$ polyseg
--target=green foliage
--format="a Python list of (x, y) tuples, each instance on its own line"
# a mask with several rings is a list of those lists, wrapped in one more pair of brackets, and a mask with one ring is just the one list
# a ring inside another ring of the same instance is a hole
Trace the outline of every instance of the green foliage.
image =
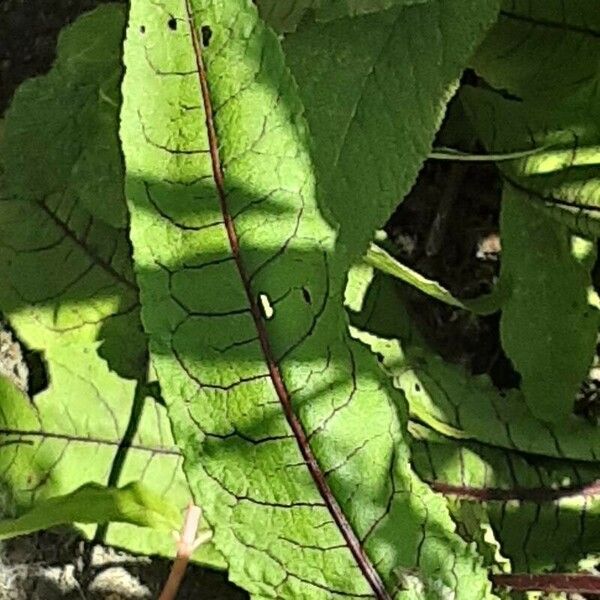
[(0, 520), (0, 540), (37, 531), (53, 526), (76, 522), (126, 522), (134, 525), (156, 529), (178, 529), (181, 518), (178, 511), (138, 483), (132, 483), (120, 488), (109, 488), (95, 484), (87, 484), (66, 495), (54, 497), (38, 502), (30, 509), (17, 518)]
[[(61, 35), (57, 64), (48, 75), (25, 83), (17, 93), (6, 116), (2, 150), (4, 177), (0, 216), (0, 305), (13, 330), (31, 352), (41, 353), (49, 385), (42, 390), (32, 389), (32, 402), (20, 395), (2, 404), (0, 419), (4, 447), (0, 457), (3, 484), (9, 491), (7, 510), (18, 514), (49, 498), (67, 495), (88, 482), (117, 487), (137, 480), (181, 509), (189, 503), (189, 488), (181, 469), (182, 458), (173, 441), (165, 411), (150, 395), (145, 337), (139, 319), (139, 298), (132, 268), (127, 230), (116, 124), (118, 107), (106, 102), (103, 95), (112, 93), (117, 100), (121, 73), (119, 48), (122, 38), (125, 16), (122, 7), (106, 6), (83, 18)], [(172, 555), (175, 547), (169, 536), (149, 530), (132, 532), (130, 524), (110, 524), (101, 536), (107, 541), (134, 551)], [(199, 560), (221, 567), (223, 558), (208, 545), (199, 552)], [(90, 38), (90, 31), (101, 31), (89, 53), (80, 51)], [(98, 127), (103, 125), (106, 144), (99, 144)], [(113, 226), (103, 217), (117, 218), (123, 226)], [(87, 526), (84, 533), (93, 538), (97, 529)], [(56, 103), (47, 101), (58, 94)]]
[[(133, 2), (125, 50), (126, 72), (121, 126), (135, 262), (141, 290), (143, 320), (150, 337), (150, 349), (177, 440), (187, 459), (185, 467), (193, 492), (215, 528), (214, 544), (229, 560), (230, 579), (257, 595), (318, 598), (375, 593), (380, 598), (397, 584), (398, 570), (421, 569), (424, 587), (434, 580), (461, 598), (477, 589), (480, 597), (488, 597), (489, 582), (469, 548), (456, 536), (444, 502), (419, 482), (410, 470), (403, 430), (403, 412), (381, 382), (372, 357), (348, 337), (341, 299), (347, 270), (384, 215), (373, 213), (351, 233), (334, 205), (342, 199), (328, 197), (327, 214), (318, 205), (318, 164), (328, 168), (333, 153), (358, 152), (362, 143), (351, 133), (322, 145), (326, 156), (312, 158), (298, 90), (285, 66), (277, 39), (245, 2), (230, 2), (226, 11), (210, 3), (191, 3), (187, 16), (176, 2), (150, 10), (145, 3)], [(429, 125), (411, 159), (393, 167), (406, 191), (428, 149), (443, 108), (421, 114)], [(318, 73), (301, 75), (306, 66), (298, 62), (293, 69), (308, 110), (314, 108), (313, 136), (321, 122), (319, 79), (334, 63), (324, 63)], [(373, 84), (368, 75), (385, 49), (380, 44), (366, 56), (353, 48), (346, 28), (336, 33), (360, 68), (367, 89)], [(401, 26), (388, 14), (363, 23), (370, 40), (385, 23), (397, 40), (389, 49), (391, 57), (402, 51)], [(324, 34), (313, 29), (285, 52), (299, 61)], [(454, 74), (430, 74), (430, 87), (443, 98)], [(190, 17), (192, 30), (167, 27), (165, 10), (183, 24)], [(197, 30), (211, 26), (211, 45), (202, 49)], [(274, 314), (261, 316), (259, 302), (266, 297)], [(326, 217), (339, 219), (340, 240)], [(375, 186), (378, 173), (370, 173), (367, 184)], [(405, 128), (406, 115), (398, 114), (399, 129)], [(438, 11), (430, 16), (430, 28), (437, 24)], [(402, 537), (402, 544), (390, 545), (389, 540)], [(189, 51), (191, 34), (195, 53)]]
[[(87, 536), (142, 553), (173, 554), (173, 542), (160, 529), (175, 528), (190, 499), (201, 506), (215, 538), (193, 557), (209, 566), (228, 569), (229, 578), (258, 598), (364, 598), (416, 600), (484, 600), (506, 595), (491, 586), (490, 573), (573, 571), (599, 551), (600, 434), (597, 426), (572, 414), (574, 397), (594, 358), (600, 302), (592, 286), (597, 226), (597, 101), (598, 16), (592, 2), (513, 1), (500, 8), (495, 0), (257, 0), (164, 0), (160, 3), (132, 0), (129, 12), (110, 4), (82, 17), (60, 35), (57, 61), (49, 73), (20, 86), (0, 130), (0, 310), (32, 362), (29, 395), (0, 378), (0, 476), (7, 519), (0, 523), (0, 537), (71, 522)], [(372, 239), (411, 188), (426, 158), (497, 162), (502, 185), (502, 273), (491, 295), (465, 300), (395, 259), (391, 242)], [(500, 311), (502, 346), (522, 378), (518, 389), (498, 391), (487, 375), (475, 376), (443, 360), (425, 341), (407, 307), (408, 285), (456, 309), (487, 315)], [(458, 89), (457, 98), (443, 125), (447, 104)], [(458, 85), (469, 63), (476, 73)]]
[(402, 198), (408, 193), (425, 158), (431, 150), (433, 138), (442, 121), (446, 104), (456, 91), (461, 71), (496, 15), (498, 6), (494, 0), (435, 0), (409, 7), (399, 7), (355, 19), (341, 19), (325, 24), (307, 24), (294, 35), (285, 38), (283, 45), (289, 67), (298, 84), (311, 136), (311, 145), (320, 203), (324, 213), (338, 232), (338, 245), (345, 246), (352, 260), (357, 260), (365, 253), (376, 230), (382, 226)]
[[(461, 533), (482, 545), (481, 527), (491, 526), (502, 553), (516, 570), (537, 571), (576, 569), (580, 561), (598, 552), (600, 502), (598, 498), (600, 431), (594, 426), (574, 418), (551, 425), (535, 418), (528, 409), (520, 392), (500, 393), (487, 376), (471, 377), (460, 367), (447, 363), (429, 349), (419, 335), (390, 319), (389, 310), (403, 301), (397, 293), (394, 306), (387, 299), (396, 290), (392, 279), (376, 278), (355, 321), (362, 329), (353, 329), (353, 334), (381, 357), (381, 363), (396, 387), (404, 392), (408, 401), (413, 465), (419, 475), (435, 489), (454, 498), (453, 515), (461, 524)], [(496, 553), (486, 545), (484, 554), (496, 569), (500, 567)], [(472, 526), (472, 513), (476, 509), (479, 526)]]
[[(501, 278), (510, 289), (510, 294), (503, 306), (501, 324), (501, 337), (503, 346), (522, 376), (522, 390), (526, 401), (533, 414), (545, 421), (562, 421), (571, 414), (575, 395), (592, 362), (596, 346), (598, 323), (597, 301), (593, 297), (594, 306), (588, 298), (592, 287), (590, 272), (597, 254), (593, 243), (573, 236), (566, 226), (546, 215), (534, 204), (528, 204), (526, 195), (507, 184), (504, 189), (500, 229), (504, 247)], [(551, 268), (540, 268), (541, 259), (551, 264)]]

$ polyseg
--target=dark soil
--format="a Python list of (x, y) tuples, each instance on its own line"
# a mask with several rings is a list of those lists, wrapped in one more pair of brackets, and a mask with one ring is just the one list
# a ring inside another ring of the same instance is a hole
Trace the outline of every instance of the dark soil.
[[(446, 287), (456, 298), (469, 299), (489, 293), (493, 288), (499, 273), (501, 247), (499, 238), (500, 180), (495, 167), (489, 165), (434, 161), (426, 162), (414, 187), (386, 225), (386, 230), (397, 249), (397, 257), (405, 264)], [(518, 385), (518, 376), (501, 349), (499, 335), (499, 314), (481, 317), (436, 301), (410, 287), (408, 294), (410, 300), (409, 309), (428, 342), (448, 361), (461, 364), (474, 374), (488, 373), (501, 389)]]
[(55, 56), (56, 40), (59, 32), (67, 24), (72, 22), (81, 14), (94, 8), (108, 0), (0, 0), (0, 114), (4, 113), (9, 104), (13, 94), (18, 85), (29, 78), (47, 72), (51, 66)]

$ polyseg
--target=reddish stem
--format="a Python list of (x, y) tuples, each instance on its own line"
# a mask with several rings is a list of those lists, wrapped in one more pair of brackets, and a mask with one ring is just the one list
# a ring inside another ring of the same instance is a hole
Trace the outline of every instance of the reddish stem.
[(561, 573), (541, 574), (514, 573), (516, 574), (502, 574), (492, 575), (491, 579), (496, 586), (504, 587), (508, 587), (515, 591), (539, 591), (548, 593), (555, 592), (589, 594), (600, 594), (600, 576), (582, 573), (578, 574)]

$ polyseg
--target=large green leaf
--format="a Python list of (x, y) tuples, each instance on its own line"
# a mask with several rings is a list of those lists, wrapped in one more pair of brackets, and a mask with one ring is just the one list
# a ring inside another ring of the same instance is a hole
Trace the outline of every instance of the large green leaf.
[(534, 205), (529, 204), (525, 195), (508, 184), (504, 189), (501, 218), (501, 233), (503, 245), (501, 280), (511, 291), (503, 305), (500, 329), (502, 345), (522, 377), (521, 386), (525, 400), (534, 415), (546, 421), (561, 421), (572, 413), (577, 390), (588, 372), (595, 353), (598, 327), (598, 309), (589, 300), (592, 288), (590, 272), (593, 266), (596, 254), (593, 244), (572, 235), (565, 225), (555, 221)]
[(363, 256), (377, 228), (381, 227), (414, 183), (419, 169), (430, 151), (435, 133), (441, 124), (447, 103), (456, 90), (459, 77), (481, 38), (497, 16), (498, 4), (495, 0), (435, 0), (409, 7), (400, 7), (361, 17), (339, 19), (325, 24), (309, 24), (285, 38), (283, 46), (291, 71), (298, 84), (312, 138), (311, 148), (317, 174), (317, 184), (323, 212), (339, 233), (339, 244), (347, 248), (353, 261)]
[[(68, 494), (87, 482), (116, 486), (139, 480), (183, 510), (191, 494), (181, 469), (182, 459), (174, 446), (165, 412), (147, 393), (147, 348), (139, 317), (138, 291), (133, 277), (129, 242), (125, 228), (110, 226), (107, 214), (121, 222), (125, 212), (121, 163), (107, 157), (119, 158), (116, 108), (104, 95), (118, 102), (118, 84), (121, 76), (120, 51), (126, 16), (122, 6), (105, 6), (82, 18), (61, 35), (57, 63), (48, 75), (28, 82), (19, 89), (6, 116), (2, 153), (4, 183), (0, 198), (0, 308), (28, 352), (40, 354), (48, 382), (33, 382), (32, 401), (23, 397), (0, 403), (2, 484), (8, 500), (4, 508), (18, 515), (46, 498)], [(174, 545), (167, 535), (116, 523), (105, 531), (105, 540), (133, 551), (173, 555)], [(221, 567), (224, 563), (210, 544), (199, 553), (199, 560)], [(94, 528), (86, 527), (84, 532), (93, 536)]]
[(507, 152), (532, 148), (546, 148), (534, 155), (500, 165), (503, 173), (538, 205), (546, 206), (552, 215), (584, 234), (600, 235), (599, 215), (598, 174), (600, 131), (598, 62), (600, 58), (600, 21), (597, 5), (593, 0), (580, 0), (569, 2), (531, 0), (506, 3), (498, 24), (483, 43), (473, 61), (478, 74), (491, 86), (492, 90), (465, 88), (461, 97), (478, 132), (490, 152)]
[[(142, 317), (151, 342), (151, 352), (192, 489), (215, 533), (214, 543), (227, 559), (230, 578), (258, 597), (297, 598), (373, 597), (436, 598), (447, 592), (458, 598), (489, 598), (489, 582), (472, 551), (456, 536), (445, 503), (412, 474), (404, 436), (405, 409), (381, 379), (370, 353), (348, 337), (341, 301), (345, 274), (357, 249), (345, 247), (318, 205), (309, 138), (295, 84), (288, 72), (276, 36), (259, 21), (255, 8), (244, 0), (148, 3), (133, 1), (125, 49), (126, 74), (121, 122), (134, 253), (143, 306)], [(432, 137), (451, 78), (434, 84), (441, 93), (432, 116), (423, 110)], [(413, 173), (396, 190), (405, 191), (423, 158), (417, 150), (394, 171)], [(358, 246), (370, 236), (374, 223), (355, 228)], [(367, 40), (359, 47), (370, 51), (365, 64), (378, 62)], [(358, 209), (362, 188), (348, 196)], [(347, 31), (346, 48), (358, 40), (351, 29)], [(373, 218), (382, 220), (392, 201)], [(430, 139), (422, 141), (422, 153), (427, 152)]]
[(318, 21), (326, 21), (347, 16), (354, 16), (376, 12), (398, 6), (409, 6), (426, 2), (431, 0), (256, 0), (262, 18), (277, 31), (286, 32), (295, 31), (302, 18), (311, 17)]

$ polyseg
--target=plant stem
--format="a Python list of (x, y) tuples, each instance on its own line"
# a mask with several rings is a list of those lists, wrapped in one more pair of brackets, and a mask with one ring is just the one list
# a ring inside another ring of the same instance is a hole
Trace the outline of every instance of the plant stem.
[(196, 546), (196, 534), (198, 527), (201, 514), (201, 509), (191, 502), (186, 511), (184, 522), (179, 539), (177, 543), (177, 554), (166, 583), (158, 600), (175, 600), (185, 573), (190, 558)]
[(515, 574), (500, 574), (492, 575), (492, 581), (496, 586), (507, 587), (515, 591), (539, 591), (547, 593), (561, 593), (600, 594), (600, 576), (588, 574), (573, 574), (565, 573), (537, 574), (517, 573)]
[(429, 279), (400, 262), (381, 247), (372, 243), (369, 248), (364, 259), (366, 263), (382, 272), (397, 278), (404, 282), (409, 284), (424, 293), (446, 304), (472, 312), (479, 315), (486, 315), (491, 314), (499, 310), (505, 298), (505, 291), (501, 286), (497, 286), (491, 293), (474, 299), (464, 300), (459, 300), (436, 281)]

